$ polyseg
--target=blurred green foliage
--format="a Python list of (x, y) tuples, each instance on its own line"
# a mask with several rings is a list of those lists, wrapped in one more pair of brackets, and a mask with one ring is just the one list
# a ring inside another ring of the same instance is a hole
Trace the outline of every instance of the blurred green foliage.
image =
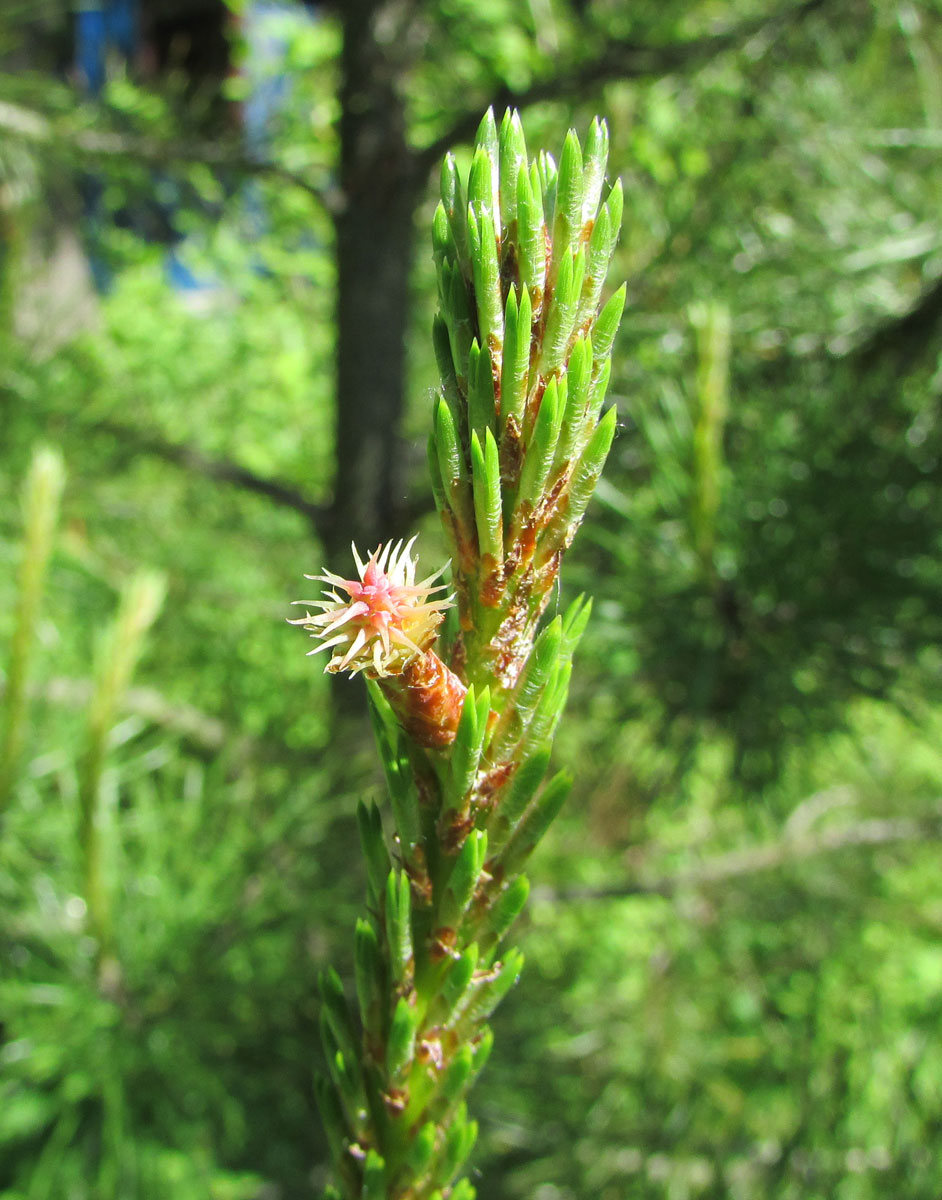
[[(529, 968), (496, 1020), (497, 1047), (478, 1092), (480, 1194), (496, 1200), (753, 1197), (781, 1200), (936, 1200), (942, 1190), (942, 892), (939, 887), (942, 456), (940, 440), (942, 12), (935, 0), (810, 6), (803, 20), (740, 38), (727, 50), (595, 87), (582, 78), (611, 42), (670, 47), (763, 15), (759, 5), (445, 1), (421, 7), (422, 64), (404, 75), (410, 142), (433, 146), (466, 107), (561, 76), (526, 112), (532, 146), (603, 111), (627, 197), (618, 272), (630, 285), (612, 383), (623, 420), (602, 488), (574, 550), (559, 603), (583, 588), (597, 595), (556, 757), (577, 771), (576, 796), (532, 868), (536, 890), (524, 937)], [(109, 205), (135, 207), (172, 181), (186, 262), (207, 287), (182, 296), (166, 286), (164, 248), (120, 227), (100, 231), (115, 284), (100, 298), (82, 281), (77, 171), (104, 170), (86, 135), (109, 131), (169, 141), (217, 134), (218, 95), (188, 106), (183, 82), (113, 80), (103, 106), (85, 104), (16, 57), (26, 6), (1, 16), (0, 145), (0, 668), (9, 695), (24, 542), (21, 493), (38, 444), (56, 445), (67, 468), (56, 540), (32, 634), (22, 749), (0, 829), (0, 1196), (5, 1200), (272, 1200), (308, 1196), (323, 1183), (325, 1154), (312, 1099), (318, 969), (342, 960), (363, 889), (353, 817), (357, 797), (381, 794), (366, 731), (347, 719), (283, 620), (321, 560), (319, 514), (333, 490), (334, 243), (330, 214), (314, 193), (330, 187), (337, 156), (339, 25), (328, 13), (291, 40), (292, 101), (274, 135), (271, 170), (124, 153), (108, 158)], [(92, 934), (79, 818), (95, 659), (129, 581), (143, 568), (166, 576), (167, 593), (109, 736), (96, 809), (113, 950), (104, 959)], [(431, 256), (422, 248), (412, 282), (408, 434), (419, 498), (433, 363)], [(54, 123), (54, 136), (15, 133), (24, 110)], [(420, 499), (415, 510), (430, 557), (435, 527)], [(424, 248), (434, 188), (416, 211)]]

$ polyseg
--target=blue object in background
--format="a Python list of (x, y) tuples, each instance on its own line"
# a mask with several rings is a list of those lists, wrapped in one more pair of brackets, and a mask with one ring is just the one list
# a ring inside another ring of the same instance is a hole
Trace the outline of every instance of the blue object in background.
[(75, 66), (87, 92), (93, 96), (98, 96), (105, 85), (108, 53), (114, 51), (127, 63), (132, 59), (137, 48), (138, 36), (138, 0), (86, 0), (77, 4), (75, 16)]
[[(106, 81), (109, 56), (128, 66), (137, 53), (139, 37), (139, 0), (89, 0), (79, 4), (75, 13), (75, 68), (87, 94), (93, 97), (100, 96)], [(112, 282), (112, 271), (102, 252), (102, 233), (106, 222), (116, 220), (116, 215), (106, 212), (103, 200), (104, 184), (100, 176), (88, 174), (82, 177), (79, 185), (85, 212), (85, 240), (89, 266), (96, 289), (101, 293), (108, 292)], [(167, 250), (165, 266), (167, 281), (178, 291), (193, 292), (205, 287), (181, 260), (174, 245)], [(172, 231), (173, 203), (158, 203), (174, 242), (180, 240)]]
[(82, 6), (76, 13), (75, 34), (75, 65), (88, 93), (96, 97), (104, 87), (107, 43), (105, 12), (102, 4), (90, 4)]
[(138, 47), (138, 25), (139, 5), (137, 0), (113, 0), (105, 6), (106, 37), (108, 44), (116, 49), (128, 60), (132, 59)]
[[(239, 27), (244, 49), (239, 70), (246, 86), (241, 108), (243, 137), (249, 157), (260, 162), (270, 158), (278, 121), (288, 110), (292, 102), (293, 80), (286, 64), (292, 38), (302, 28), (316, 19), (311, 4), (298, 5), (287, 0), (248, 0), (240, 18)], [(243, 212), (252, 237), (259, 237), (269, 229), (269, 222), (261, 186), (257, 180), (248, 179), (242, 187)]]
[[(244, 141), (249, 156), (260, 161), (268, 156), (277, 119), (291, 105), (292, 81), (285, 65), (291, 38), (298, 25), (316, 19), (311, 2), (299, 5), (288, 0), (248, 0), (239, 21), (245, 48), (241, 70), (248, 83), (241, 111)], [(136, 231), (143, 237), (166, 244), (165, 273), (169, 283), (177, 292), (194, 293), (216, 286), (195, 276), (180, 256), (182, 236), (176, 231), (174, 217), (180, 199), (171, 176), (158, 172), (153, 175), (153, 189), (147, 200), (133, 202), (116, 212), (106, 210), (104, 181), (99, 174), (85, 174), (79, 182), (85, 214), (84, 237), (90, 269), (98, 292), (108, 292), (113, 277), (103, 249), (103, 233), (107, 225), (116, 224)], [(74, 66), (84, 92), (93, 98), (102, 94), (112, 64), (130, 65), (140, 46), (140, 0), (75, 0)], [(269, 225), (261, 188), (255, 180), (248, 180), (243, 189), (244, 214), (252, 236), (260, 236)], [(160, 233), (155, 233), (153, 215), (159, 215)]]
[[(86, 3), (77, 9), (75, 16), (75, 69), (85, 91), (92, 96), (98, 96), (104, 87), (106, 71), (107, 47), (106, 20), (104, 6), (100, 3)], [(104, 185), (97, 175), (84, 173), (78, 182), (84, 211), (84, 239), (89, 266), (95, 288), (100, 292), (106, 292), (111, 283), (111, 272), (100, 250), (101, 234), (104, 217), (103, 197)]]
[(242, 72), (249, 82), (248, 92), (242, 104), (243, 133), (249, 154), (258, 158), (265, 157), (271, 138), (271, 126), (290, 100), (291, 80), (284, 67), (288, 43), (287, 23), (301, 19), (298, 8), (281, 0), (255, 0), (247, 5), (241, 20), (241, 28), (246, 50)]

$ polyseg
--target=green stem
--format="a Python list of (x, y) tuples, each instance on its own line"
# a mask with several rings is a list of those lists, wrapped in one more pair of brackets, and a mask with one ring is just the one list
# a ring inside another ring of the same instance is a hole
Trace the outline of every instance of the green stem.
[(24, 534), (12, 638), (10, 646), (0, 738), (0, 813), (4, 810), (12, 794), (24, 746), (28, 712), (27, 686), (48, 565), (53, 545), (65, 473), (61, 457), (52, 449), (42, 448), (36, 451), (23, 491)]
[(82, 759), (79, 784), (79, 837), (83, 891), (87, 907), (89, 931), (96, 941), (99, 966), (103, 966), (113, 955), (113, 927), (105, 857), (105, 815), (102, 794), (102, 780), (108, 752), (108, 739), (121, 702), (143, 647), (144, 637), (158, 614), (164, 597), (165, 585), (161, 576), (148, 572), (140, 572), (123, 589), (116, 618), (99, 647), (93, 691), (89, 709), (85, 751)]

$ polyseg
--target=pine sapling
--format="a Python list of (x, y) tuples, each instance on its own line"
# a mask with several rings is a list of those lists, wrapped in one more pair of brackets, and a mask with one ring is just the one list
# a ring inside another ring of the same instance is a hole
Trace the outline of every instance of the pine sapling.
[(547, 778), (552, 739), (566, 701), (573, 653), (589, 618), (589, 603), (580, 597), (561, 615), (542, 621), (565, 553), (586, 510), (611, 445), (616, 419), (614, 407), (603, 413), (612, 346), (626, 296), (622, 287), (601, 307), (603, 285), (621, 224), (622, 186), (605, 187), (609, 135), (603, 121), (593, 120), (584, 148), (570, 130), (558, 165), (546, 152), (530, 162), (518, 113), (506, 112), (499, 129), (490, 110), (479, 127), (467, 182), (448, 154), (432, 230), (439, 306), (432, 333), (442, 380), (433, 408), (428, 458), (432, 487), (450, 551), (450, 584), (439, 583), (444, 567), (420, 579), (412, 540), (379, 547), (364, 559), (354, 550), (357, 577), (313, 576), (327, 588), (297, 620), (330, 654), (326, 670), (365, 676), (390, 802), (389, 830), (376, 806), (360, 805), (359, 824), (368, 875), (368, 913), (354, 931), (357, 1012), (351, 1010), (336, 972), (323, 976), (321, 1028), (329, 1076), (318, 1080), (318, 1094), (339, 1188), (328, 1194), (352, 1200), (473, 1200), (474, 1188), (460, 1175), (477, 1135), (465, 1101), (492, 1048), (488, 1018), (518, 978), (523, 958), (505, 939), (527, 899), (526, 862), (564, 802), (571, 782), (565, 771)]

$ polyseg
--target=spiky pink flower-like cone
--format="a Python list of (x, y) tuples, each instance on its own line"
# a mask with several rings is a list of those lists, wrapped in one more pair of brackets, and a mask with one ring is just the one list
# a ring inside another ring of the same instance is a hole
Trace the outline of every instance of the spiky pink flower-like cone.
[(332, 673), (347, 671), (353, 676), (361, 672), (378, 681), (407, 732), (422, 746), (444, 746), (454, 739), (465, 691), (464, 685), (430, 649), (452, 598), (433, 595), (447, 590), (447, 585), (434, 583), (444, 568), (416, 583), (416, 560), (412, 555), (415, 536), (407, 543), (379, 545), (364, 563), (353, 546), (359, 579), (345, 579), (328, 571), (308, 578), (331, 585), (320, 600), (295, 602), (322, 610), (289, 622), (306, 628), (322, 642), (310, 654), (330, 649), (333, 653), (325, 669)]
[(334, 652), (325, 670), (333, 673), (347, 671), (353, 676), (363, 670), (374, 679), (400, 674), (411, 659), (422, 654), (432, 643), (451, 598), (428, 599), (434, 593), (447, 590), (447, 585), (434, 583), (444, 568), (415, 583), (416, 560), (411, 556), (415, 536), (404, 547), (402, 541), (378, 546), (364, 564), (354, 545), (352, 549), (360, 579), (345, 579), (331, 572), (304, 577), (331, 585), (320, 600), (294, 602), (321, 609), (319, 614), (308, 614), (289, 623), (301, 625), (322, 641), (310, 654), (331, 648)]

